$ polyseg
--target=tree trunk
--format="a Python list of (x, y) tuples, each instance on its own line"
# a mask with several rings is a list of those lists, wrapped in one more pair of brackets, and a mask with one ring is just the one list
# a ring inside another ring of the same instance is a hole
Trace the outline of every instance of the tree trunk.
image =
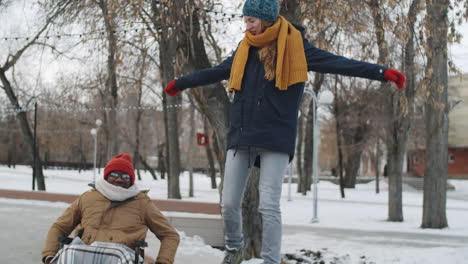
[(304, 119), (306, 118), (305, 111), (305, 105), (304, 107), (301, 103), (301, 116), (299, 117), (298, 124), (297, 132), (296, 149), (296, 155), (297, 176), (298, 182), (297, 187), (297, 191), (298, 193), (302, 193), (302, 188), (303, 178), (305, 174), (304, 171), (303, 160), (304, 138)]
[(140, 171), (138, 164), (141, 161), (140, 156), (141, 158), (140, 149), (140, 123), (142, 115), (142, 111), (138, 110), (137, 111), (137, 116), (135, 120), (135, 130), (136, 128), (135, 137), (135, 146), (134, 153), (133, 157), (134, 167), (137, 171), (138, 180), (142, 181), (141, 180), (141, 176)]
[[(414, 0), (410, 7), (408, 15), (409, 20), (407, 24), (409, 37), (407, 43), (405, 43), (405, 55), (404, 70), (408, 79), (404, 93), (396, 93), (387, 92), (389, 100), (388, 119), (393, 121), (387, 123), (387, 136), (386, 140), (388, 153), (387, 168), (387, 175), (389, 183), (389, 210), (388, 221), (403, 221), (402, 190), (402, 186), (403, 166), (407, 149), (408, 135), (410, 128), (411, 121), (413, 117), (413, 106), (415, 94), (415, 81), (414, 58), (415, 54), (414, 39), (414, 18), (417, 17), (418, 9), (418, 0)], [(394, 87), (386, 87), (386, 91), (390, 91)]]
[(187, 165), (189, 173), (189, 197), (194, 197), (194, 192), (193, 173), (193, 156), (192, 151), (194, 151), (195, 147), (195, 136), (196, 138), (195, 131), (195, 107), (192, 100), (191, 101), (191, 105), (189, 121), (190, 125), (189, 142), (189, 147), (187, 161)]
[(334, 94), (334, 110), (336, 133), (337, 143), (338, 159), (338, 163), (339, 181), (341, 197), (345, 198), (344, 186), (343, 169), (343, 162), (342, 137), (341, 132), (342, 130), (340, 121), (339, 117), (341, 113), (340, 112), (341, 110), (338, 105), (338, 77), (339, 76), (335, 75)]
[(155, 172), (153, 168), (146, 162), (144, 157), (139, 153), (138, 154), (138, 158), (139, 160), (146, 170), (148, 170), (152, 176), (153, 179), (156, 180), (157, 180), (157, 177)]
[(355, 188), (357, 175), (360, 167), (361, 158), (362, 154), (362, 150), (356, 150), (351, 153), (346, 157), (348, 157), (346, 163), (345, 170), (344, 187), (347, 188)]
[(282, 16), (286, 18), (289, 22), (296, 24), (300, 24), (302, 19), (301, 5), (299, 0), (283, 0), (280, 7), (280, 12)]
[[(310, 102), (305, 131), (304, 161), (304, 177), (302, 178), (301, 189), (302, 194), (305, 195), (308, 190), (311, 190), (310, 186), (312, 182), (313, 166), (314, 152), (313, 154), (314, 144), (318, 144), (318, 142), (314, 142), (313, 133), (314, 135), (314, 119), (318, 118), (318, 114), (314, 115), (317, 112), (319, 104), (318, 99), (318, 94), (324, 81), (324, 74), (316, 73), (312, 87), (314, 87), (313, 90), (316, 96), (317, 101), (315, 103), (313, 98)], [(319, 127), (317, 124), (317, 130)], [(318, 119), (316, 122), (318, 123)]]
[[(180, 170), (181, 172), (180, 159), (179, 137), (178, 114), (179, 110), (176, 106), (168, 108), (168, 104), (172, 106), (181, 104), (181, 96), (168, 96), (162, 91), (164, 115), (165, 130), (167, 146), (166, 150), (168, 179), (168, 198), (177, 199), (181, 199), (179, 180)], [(167, 84), (175, 75), (174, 62), (176, 59), (176, 52), (178, 47), (177, 42), (177, 34), (169, 29), (170, 25), (163, 24), (161, 31), (160, 50), (161, 80), (163, 84)], [(179, 21), (178, 18), (169, 12), (173, 9), (179, 10), (180, 1), (173, 1), (173, 8), (164, 8), (158, 9), (156, 1), (152, 1), (152, 7), (154, 18), (153, 23), (156, 28), (160, 27), (159, 21), (169, 21), (174, 24)]]
[(161, 179), (165, 179), (166, 170), (167, 166), (167, 162), (166, 158), (167, 156), (166, 145), (167, 144), (163, 143), (159, 145), (158, 145), (157, 149), (158, 155), (158, 162), (157, 169), (160, 174)]
[[(304, 124), (307, 117), (305, 110), (305, 106), (301, 106), (301, 115), (299, 118), (297, 128), (296, 153), (296, 161), (298, 185), (297, 186), (297, 192), (306, 195), (307, 189), (310, 185), (311, 181), (307, 182), (308, 174), (311, 178), (312, 173), (307, 173), (305, 168), (309, 165), (306, 160), (311, 158), (307, 158), (306, 150), (305, 149), (307, 145), (306, 140), (306, 135), (304, 135), (304, 130), (308, 131), (307, 130), (307, 124), (308, 123)], [(289, 22), (297, 24), (301, 24), (303, 15), (300, 6), (300, 0), (282, 0), (280, 7), (280, 14), (286, 18)]]
[[(142, 181), (141, 180), (140, 170), (137, 162), (141, 161), (140, 156), (141, 158), (140, 149), (140, 137), (141, 139), (140, 130), (140, 124), (142, 117), (143, 112), (141, 110), (137, 110), (136, 114), (135, 123), (134, 128), (135, 126), (135, 139), (134, 160), (134, 168), (137, 170), (138, 180)], [(138, 81), (136, 85), (138, 90), (138, 94), (137, 103), (138, 106), (141, 106), (142, 92), (142, 82), (145, 62), (145, 56), (142, 56), (143, 58), (142, 66), (140, 72), (140, 76)]]
[[(213, 153), (217, 154), (216, 155), (220, 155), (222, 152), (224, 157), (224, 154), (221, 149), (220, 149), (218, 144), (217, 137), (213, 137), (213, 141), (212, 139), (213, 145), (213, 149), (214, 149)], [(222, 157), (218, 156), (216, 160), (218, 161), (218, 165), (220, 168), (220, 173), (222, 173), (223, 172), (225, 167), (225, 163), (220, 161), (222, 160)], [(222, 191), (223, 187), (222, 186), (222, 182), (218, 185), (218, 189), (220, 196), (220, 204), (222, 201), (221, 202), (222, 195)]]
[(423, 210), (422, 228), (444, 228), (448, 226), (446, 214), (446, 197), (448, 154), (448, 91), (447, 48), (448, 16), (448, 8), (451, 1), (445, 0), (426, 0), (427, 16), (428, 50), (428, 87), (429, 99), (426, 104), (426, 143)]
[(243, 230), (244, 236), (244, 259), (256, 258), (260, 257), (260, 255), (262, 244), (262, 220), (261, 215), (258, 211), (259, 201), (259, 190), (258, 186), (259, 184), (260, 170), (257, 168), (252, 168), (251, 173), (247, 182), (245, 193), (243, 198), (242, 209)]
[[(178, 121), (178, 109), (174, 107), (168, 108), (167, 105), (179, 105), (181, 101), (179, 97), (169, 97), (164, 94), (165, 101), (163, 100), (165, 116), (165, 128), (167, 145), (166, 152), (167, 161), (168, 183), (168, 198), (177, 199), (181, 199), (179, 177), (181, 169), (180, 162), (179, 132)], [(166, 45), (161, 45), (161, 55), (168, 47), (162, 48)], [(163, 74), (166, 75), (165, 71), (161, 70)], [(161, 57), (165, 57), (163, 54)], [(168, 60), (163, 60), (166, 62)], [(166, 76), (165, 81), (168, 76)]]
[(376, 189), (375, 189), (377, 194), (380, 193), (380, 184), (379, 180), (380, 166), (380, 155), (381, 157), (380, 150), (380, 141), (381, 140), (377, 139), (376, 147), (375, 160), (375, 172)]
[[(344, 188), (355, 188), (356, 183), (356, 179), (358, 175), (361, 164), (361, 159), (365, 142), (367, 135), (368, 130), (368, 126), (366, 123), (362, 123), (363, 120), (356, 120), (357, 122), (356, 127), (348, 128), (346, 132), (344, 132), (343, 137), (344, 142), (345, 146), (348, 146), (348, 150), (345, 168)], [(354, 107), (355, 111), (363, 111), (365, 107), (363, 108), (358, 105), (358, 107)], [(365, 112), (360, 113), (358, 112), (357, 115), (365, 115)]]
[(302, 195), (306, 195), (308, 190), (310, 190), (310, 186), (312, 182), (313, 166), (313, 148), (315, 147), (312, 145), (317, 143), (313, 141), (314, 118), (315, 120), (314, 113), (317, 109), (313, 98), (310, 103), (308, 112), (305, 126), (304, 147), (304, 160), (303, 164), (304, 168), (304, 174), (299, 183), (300, 187), (300, 191)]
[[(167, 105), (179, 105), (181, 101), (179, 97), (170, 97), (165, 95), (162, 96), (166, 99), (163, 100), (165, 116), (165, 127), (167, 147), (166, 150), (167, 163), (168, 191), (168, 198), (177, 199), (181, 199), (179, 180), (180, 170), (181, 172), (180, 159), (179, 134), (178, 119), (178, 109), (174, 107), (167, 108)], [(168, 46), (164, 47), (166, 45), (161, 45), (161, 54), (168, 49)], [(174, 74), (170, 74), (163, 80), (168, 80)], [(168, 75), (165, 70), (162, 70), (163, 75)], [(164, 60), (161, 58), (161, 61), (168, 62), (168, 60)], [(167, 57), (165, 55), (161, 55), (161, 57)]]
[(118, 154), (119, 149), (117, 113), (116, 109), (118, 105), (118, 96), (117, 73), (117, 39), (115, 35), (116, 29), (114, 19), (115, 15), (112, 10), (109, 10), (109, 4), (107, 0), (100, 0), (99, 4), (103, 17), (106, 31), (108, 55), (107, 62), (107, 70), (106, 89), (109, 94), (107, 99), (109, 106), (112, 110), (107, 112), (107, 124), (109, 136), (109, 142), (106, 155), (108, 160), (112, 157)]
[[(214, 162), (214, 159), (212, 151), (211, 146), (212, 143), (205, 145), (206, 155), (207, 155), (208, 163), (207, 173), (209, 174), (211, 181), (211, 187), (212, 189), (216, 189), (217, 188), (216, 175), (216, 170)], [(207, 132), (208, 130), (208, 126), (207, 121), (208, 120), (204, 119), (204, 131)], [(213, 139), (213, 135), (214, 135), (213, 133), (212, 137)]]
[[(143, 110), (137, 110), (136, 114), (137, 114), (135, 121), (135, 130), (136, 128), (135, 136), (136, 134), (135, 143), (135, 152), (134, 156), (135, 164), (135, 168), (138, 168), (138, 179), (141, 180), (141, 177), (139, 167), (137, 166), (138, 162), (144, 166), (145, 170), (149, 171), (153, 179), (157, 181), (157, 177), (154, 170), (145, 160), (140, 152), (140, 141), (142, 137), (141, 132), (140, 134), (141, 128), (141, 122), (143, 114)], [(137, 104), (139, 107), (142, 105), (143, 89), (143, 80), (145, 76), (145, 72), (147, 68), (147, 55), (146, 49), (142, 49), (141, 56), (140, 69), (138, 73), (139, 75), (136, 83), (137, 93), (138, 91), (137, 98)]]

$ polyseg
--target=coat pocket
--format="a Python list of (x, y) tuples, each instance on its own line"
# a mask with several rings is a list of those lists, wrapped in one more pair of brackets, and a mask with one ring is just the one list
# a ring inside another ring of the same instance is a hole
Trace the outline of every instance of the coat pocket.
[(232, 103), (231, 102), (230, 111), (230, 117), (229, 119), (230, 123), (230, 127), (238, 128), (242, 126), (242, 123), (244, 111), (244, 98), (240, 97), (236, 97)]

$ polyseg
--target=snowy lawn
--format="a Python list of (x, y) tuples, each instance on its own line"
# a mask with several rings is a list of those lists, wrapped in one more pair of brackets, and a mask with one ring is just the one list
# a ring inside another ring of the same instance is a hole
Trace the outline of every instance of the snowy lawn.
[[(447, 215), (449, 227), (442, 230), (420, 229), (422, 214), (422, 192), (414, 191), (403, 191), (404, 222), (400, 223), (386, 222), (388, 194), (386, 182), (381, 181), (380, 194), (375, 194), (375, 182), (357, 185), (356, 189), (345, 189), (346, 199), (341, 198), (338, 186), (327, 181), (321, 181), (318, 186), (318, 211), (319, 223), (311, 223), (313, 211), (312, 193), (309, 192), (306, 196), (296, 193), (297, 184), (289, 185), (285, 183), (283, 189), (282, 208), (284, 231), (282, 252), (288, 255), (290, 259), (302, 259), (303, 263), (320, 263), (366, 263), (468, 263), (468, 244), (446, 242), (440, 245), (434, 242), (422, 243), (420, 238), (412, 238), (412, 236), (424, 235), (439, 236), (445, 241), (452, 237), (468, 241), (468, 181), (458, 180), (449, 180), (456, 188), (448, 193), (457, 194), (458, 199), (447, 199)], [(50, 170), (45, 170), (47, 191), (57, 193), (80, 194), (90, 188), (86, 185), (93, 180), (93, 171)], [(219, 202), (219, 192), (210, 188), (210, 179), (204, 175), (195, 174), (194, 189), (195, 197), (188, 197), (188, 173), (184, 173), (180, 179), (182, 200), (208, 202)], [(14, 169), (0, 165), (0, 189), (31, 190), (31, 169), (26, 166), (18, 166)], [(186, 254), (209, 256), (218, 260), (222, 260), (222, 252), (205, 245), (201, 238), (184, 236), (179, 250)], [(142, 180), (136, 181), (141, 189), (151, 189), (149, 195), (155, 199), (167, 199), (167, 181), (163, 180), (154, 181), (149, 173), (142, 173)], [(404, 233), (409, 235), (404, 239), (385, 236), (386, 232)], [(337, 235), (324, 235), (325, 232), (314, 234), (313, 229), (322, 230), (332, 229)], [(367, 237), (365, 232), (383, 232), (381, 237)], [(261, 260), (255, 259), (243, 263), (254, 264), (261, 263)], [(291, 201), (288, 201), (289, 188), (291, 188)], [(307, 232), (292, 232), (301, 229), (308, 230)], [(301, 263), (291, 260), (286, 263)], [(96, 177), (102, 177), (99, 172)], [(44, 202), (40, 204), (54, 204)], [(343, 229), (343, 236), (339, 235)]]

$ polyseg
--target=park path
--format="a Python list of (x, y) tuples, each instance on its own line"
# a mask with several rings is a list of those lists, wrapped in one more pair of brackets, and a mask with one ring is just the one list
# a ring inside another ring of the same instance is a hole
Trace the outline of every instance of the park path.
[[(2, 255), (2, 263), (39, 263), (39, 255), (43, 245), (47, 231), (53, 221), (63, 212), (64, 208), (60, 207), (51, 207), (22, 204), (16, 204), (13, 208), (8, 203), (0, 202), (0, 221), (3, 226), (0, 236), (0, 242), (4, 245), (0, 250), (0, 255)], [(222, 239), (222, 227), (220, 224), (220, 209), (219, 204), (214, 203), (192, 202), (173, 200), (153, 200), (157, 207), (164, 212), (188, 213), (212, 215), (215, 219), (207, 219), (194, 217), (180, 216), (168, 216), (169, 220), (179, 229), (184, 230), (187, 235), (203, 235), (207, 237), (208, 243), (210, 238), (218, 245)], [(0, 198), (39, 201), (72, 203), (79, 195), (62, 194), (37, 191), (25, 191), (0, 189)], [(176, 257), (176, 263), (184, 264), (189, 263), (217, 263), (220, 261), (219, 257), (207, 255), (196, 256), (183, 252), (179, 252)], [(154, 259), (149, 256), (155, 256), (157, 252), (153, 249), (159, 248), (159, 242), (153, 234), (149, 231), (147, 239), (149, 246), (145, 255), (145, 263), (154, 263)], [(212, 227), (209, 229), (205, 228), (206, 224)], [(33, 228), (24, 228), (28, 226)]]

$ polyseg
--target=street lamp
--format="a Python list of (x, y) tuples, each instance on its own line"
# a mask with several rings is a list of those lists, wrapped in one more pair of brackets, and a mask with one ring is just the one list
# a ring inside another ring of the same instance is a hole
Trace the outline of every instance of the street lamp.
[(312, 96), (313, 108), (313, 169), (313, 204), (314, 206), (313, 217), (311, 220), (312, 224), (318, 222), (318, 186), (319, 181), (318, 164), (318, 142), (319, 144), (318, 135), (319, 131), (317, 114), (317, 109), (318, 105), (323, 104), (323, 105), (330, 104), (333, 100), (334, 96), (329, 90), (325, 90), (317, 96), (314, 91), (310, 88), (306, 88), (304, 91)]
[(92, 128), (90, 131), (91, 135), (93, 136), (94, 142), (94, 150), (93, 169), (93, 184), (95, 184), (96, 180), (96, 169), (97, 151), (97, 138), (100, 126), (102, 125), (102, 121), (99, 119), (97, 119), (96, 122), (96, 128)]

